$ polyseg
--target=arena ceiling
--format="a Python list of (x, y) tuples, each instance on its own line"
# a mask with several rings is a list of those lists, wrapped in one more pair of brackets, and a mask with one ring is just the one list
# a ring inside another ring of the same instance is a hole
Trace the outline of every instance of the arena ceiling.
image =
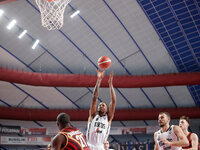
[[(100, 56), (107, 56), (111, 58), (112, 62), (111, 68), (105, 71), (107, 76), (113, 71), (115, 75), (157, 75), (169, 73), (200, 72), (200, 1), (196, 0), (109, 0), (72, 0), (65, 10), (63, 27), (59, 30), (50, 31), (41, 26), (40, 13), (34, 0), (16, 0), (14, 1), (6, 0), (0, 3), (0, 8), (5, 12), (0, 18), (0, 67), (27, 72), (63, 74), (79, 74), (96, 75), (97, 61)], [(25, 85), (11, 82), (0, 81), (0, 106), (4, 107), (50, 109), (89, 109), (92, 95), (93, 87), (50, 87)], [(117, 99), (116, 109), (155, 108), (180, 108), (185, 107), (196, 108), (200, 106), (200, 84), (196, 85), (188, 85), (136, 88), (115, 88)], [(115, 126), (145, 125), (154, 125), (158, 122), (149, 120), (135, 121), (128, 121), (123, 120), (114, 122)], [(99, 101), (104, 101), (109, 103), (110, 99), (108, 88), (101, 88), (99, 95)], [(6, 27), (12, 19), (16, 19), (17, 23), (11, 30), (7, 30)], [(80, 14), (71, 19), (70, 16), (76, 8), (80, 10)], [(199, 132), (199, 121), (193, 124), (193, 131)], [(21, 39), (18, 38), (19, 34), (26, 29), (28, 33)], [(33, 51), (32, 45), (36, 39), (39, 39), (39, 44)], [(36, 122), (42, 126), (46, 126), (44, 122)], [(133, 137), (137, 140), (139, 137)]]

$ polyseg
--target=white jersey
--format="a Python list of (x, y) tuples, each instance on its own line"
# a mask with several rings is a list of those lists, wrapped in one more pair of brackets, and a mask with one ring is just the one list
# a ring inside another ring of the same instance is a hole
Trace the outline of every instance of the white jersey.
[(165, 145), (162, 141), (159, 140), (162, 139), (167, 139), (169, 141), (177, 141), (178, 139), (174, 132), (174, 125), (171, 125), (167, 130), (166, 132), (162, 132), (160, 129), (157, 133), (157, 139), (156, 139), (157, 141), (159, 150), (182, 150), (182, 149), (181, 147), (173, 146), (169, 146)]
[(101, 117), (97, 114), (93, 119), (91, 122), (88, 122), (88, 126), (86, 136), (88, 144), (89, 145), (91, 150), (104, 150), (104, 144), (106, 141), (108, 137), (110, 130), (110, 128), (108, 120), (108, 116), (106, 115)]

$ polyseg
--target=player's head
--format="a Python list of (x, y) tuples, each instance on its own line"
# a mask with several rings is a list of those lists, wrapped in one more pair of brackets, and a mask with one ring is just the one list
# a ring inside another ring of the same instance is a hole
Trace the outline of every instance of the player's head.
[(57, 117), (57, 125), (59, 129), (60, 130), (68, 126), (69, 126), (70, 120), (70, 116), (68, 114), (64, 113), (60, 113)]
[(105, 116), (108, 110), (107, 104), (105, 102), (101, 102), (98, 106), (98, 111), (99, 115), (102, 115), (103, 116), (104, 114)]
[(104, 144), (104, 146), (105, 150), (109, 150), (109, 141), (106, 141)]
[(158, 118), (158, 122), (160, 127), (165, 127), (163, 126), (168, 125), (171, 119), (170, 114), (167, 112), (160, 112)]
[(190, 124), (189, 119), (189, 117), (183, 116), (181, 116), (179, 121), (179, 125), (182, 130), (188, 130), (189, 124)]

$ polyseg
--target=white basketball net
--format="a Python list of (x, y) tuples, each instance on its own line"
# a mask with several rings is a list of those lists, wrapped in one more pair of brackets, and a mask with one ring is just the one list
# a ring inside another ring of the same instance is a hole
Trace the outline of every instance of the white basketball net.
[(49, 30), (59, 29), (63, 26), (63, 22), (64, 18), (63, 19), (65, 9), (68, 4), (71, 0), (35, 0), (37, 5), (38, 5), (39, 9), (40, 9), (41, 17), (42, 26), (46, 27)]

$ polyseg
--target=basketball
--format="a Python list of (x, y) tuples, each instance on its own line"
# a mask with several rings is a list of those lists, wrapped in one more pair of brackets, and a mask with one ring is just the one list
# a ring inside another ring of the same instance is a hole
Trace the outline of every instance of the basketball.
[(109, 57), (105, 56), (101, 56), (98, 60), (98, 66), (102, 69), (108, 69), (111, 65), (111, 59)]

